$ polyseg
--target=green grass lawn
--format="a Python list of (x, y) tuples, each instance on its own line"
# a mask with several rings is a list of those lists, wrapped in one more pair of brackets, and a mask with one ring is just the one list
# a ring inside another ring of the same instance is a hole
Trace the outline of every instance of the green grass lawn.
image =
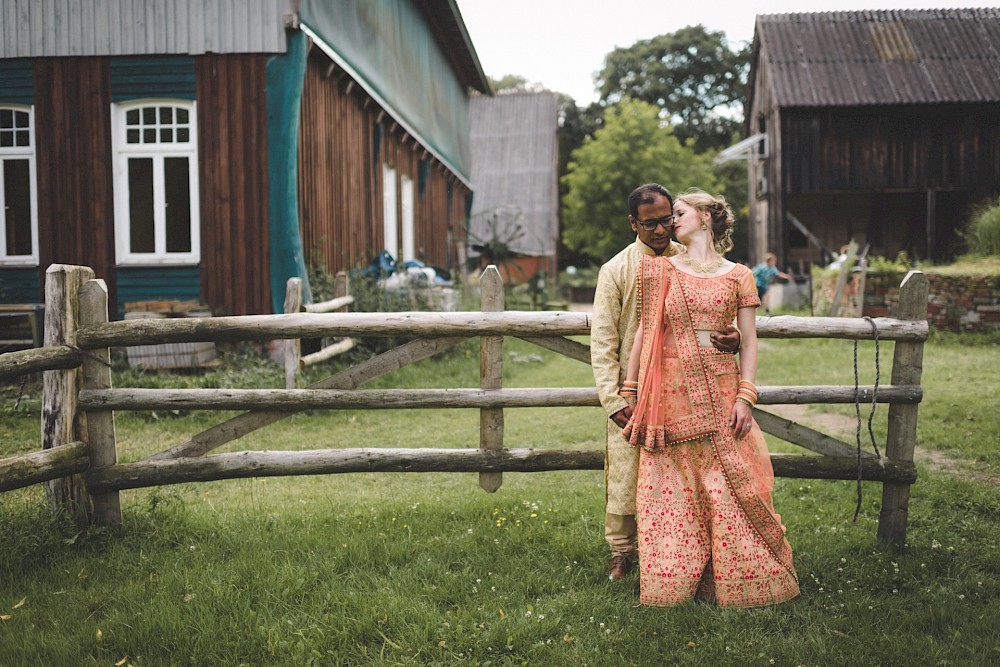
[[(1000, 367), (1000, 347), (990, 338), (933, 337), (927, 347), (924, 368), (925, 399), (920, 408), (919, 451), (946, 453), (958, 463), (944, 471), (918, 462), (921, 477), (912, 488), (907, 546), (897, 551), (875, 540), (881, 485), (866, 482), (861, 516), (854, 523), (855, 483), (778, 479), (774, 502), (788, 528), (803, 592), (800, 601), (766, 610), (726, 610), (692, 604), (670, 609), (639, 608), (637, 579), (615, 584), (606, 580), (607, 549), (603, 541), (603, 474), (597, 471), (506, 474), (496, 494), (480, 491), (476, 474), (360, 474), (238, 480), (123, 491), (124, 527), (80, 534), (47, 510), (40, 486), (0, 494), (0, 665), (383, 665), (985, 665), (999, 662), (1000, 493), (989, 477), (1000, 476), (1000, 423), (992, 416), (996, 383), (983, 370)], [(259, 432), (225, 449), (308, 449), (328, 447), (472, 447), (478, 443), (478, 413), (473, 410), (303, 413)], [(764, 340), (761, 345), (760, 384), (852, 384), (852, 344), (844, 341)], [(504, 440), (509, 447), (603, 448), (604, 415), (596, 408), (507, 410)], [(219, 420), (219, 415), (116, 415), (121, 460), (134, 460), (171, 446)], [(589, 367), (508, 339), (504, 386), (585, 386), (592, 383)], [(376, 387), (477, 387), (479, 351), (470, 343), (438, 361), (422, 362), (367, 386)], [(281, 371), (248, 354), (207, 377), (167, 377), (118, 373), (116, 385), (283, 386)], [(5, 390), (0, 418), (3, 455), (38, 448), (38, 388), (30, 384), (15, 412), (16, 387)], [(859, 344), (859, 374), (866, 385), (874, 378), (874, 345)], [(893, 345), (882, 344), (882, 382), (887, 384)], [(884, 438), (885, 405), (876, 414), (876, 432)], [(776, 451), (792, 447), (770, 439)], [(853, 418), (852, 405), (836, 409)]]

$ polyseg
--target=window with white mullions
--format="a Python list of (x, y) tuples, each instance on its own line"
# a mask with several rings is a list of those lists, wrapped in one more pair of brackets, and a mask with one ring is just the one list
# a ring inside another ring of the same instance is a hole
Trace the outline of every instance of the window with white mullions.
[(18, 105), (0, 105), (0, 205), (2, 228), (0, 235), (0, 266), (35, 266), (38, 261), (37, 205), (33, 111), (31, 107)]
[(200, 258), (198, 223), (196, 128), (194, 102), (148, 101), (116, 105), (114, 134), (116, 157), (115, 189), (117, 258), (119, 264), (197, 264)]

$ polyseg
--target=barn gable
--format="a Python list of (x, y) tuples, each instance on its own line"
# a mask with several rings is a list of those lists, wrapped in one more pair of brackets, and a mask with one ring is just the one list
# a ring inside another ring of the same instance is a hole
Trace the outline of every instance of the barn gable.
[(957, 232), (970, 209), (1000, 192), (1000, 8), (972, 9), (832, 12), (758, 16), (753, 44), (745, 128), (751, 144), (768, 149), (746, 151), (752, 196), (750, 204), (752, 260), (769, 251), (778, 253), (782, 266), (804, 270), (853, 238), (873, 254), (895, 257), (902, 250), (918, 260), (948, 260), (961, 250)]

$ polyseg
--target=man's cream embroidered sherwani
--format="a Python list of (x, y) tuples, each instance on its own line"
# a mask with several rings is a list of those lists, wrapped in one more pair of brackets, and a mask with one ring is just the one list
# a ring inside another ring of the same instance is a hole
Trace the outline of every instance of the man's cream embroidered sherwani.
[[(591, 334), (591, 363), (600, 400), (608, 416), (624, 408), (628, 404), (618, 393), (625, 377), (632, 345), (638, 326), (638, 297), (635, 282), (642, 254), (655, 255), (654, 251), (637, 238), (635, 242), (624, 249), (600, 268), (594, 301)], [(621, 434), (622, 429), (609, 419), (607, 423), (607, 443), (605, 467), (606, 479), (607, 513), (621, 515), (634, 515), (636, 506), (636, 489), (639, 449), (631, 447)], [(663, 253), (666, 257), (675, 254), (681, 246), (673, 242)]]

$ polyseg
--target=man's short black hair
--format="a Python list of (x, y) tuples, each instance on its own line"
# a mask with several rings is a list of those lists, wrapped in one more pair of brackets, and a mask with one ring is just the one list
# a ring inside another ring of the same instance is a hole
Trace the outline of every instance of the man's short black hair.
[(656, 183), (648, 183), (638, 187), (631, 192), (628, 197), (628, 204), (629, 214), (635, 218), (638, 218), (638, 206), (643, 205), (651, 204), (660, 196), (665, 197), (673, 209), (673, 198), (670, 192), (664, 187)]

